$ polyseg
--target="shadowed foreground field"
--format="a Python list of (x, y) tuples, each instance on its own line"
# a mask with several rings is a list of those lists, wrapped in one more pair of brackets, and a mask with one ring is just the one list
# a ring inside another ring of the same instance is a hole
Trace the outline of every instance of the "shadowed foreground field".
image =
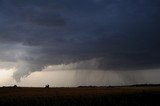
[(130, 87), (109, 87), (111, 88), (103, 87), (89, 87), (69, 88), (20, 88), (22, 87), (14, 88), (9, 87), (1, 88), (0, 89), (0, 106), (160, 106), (160, 86), (151, 86), (153, 87), (148, 86), (144, 87), (144, 86), (134, 86)]

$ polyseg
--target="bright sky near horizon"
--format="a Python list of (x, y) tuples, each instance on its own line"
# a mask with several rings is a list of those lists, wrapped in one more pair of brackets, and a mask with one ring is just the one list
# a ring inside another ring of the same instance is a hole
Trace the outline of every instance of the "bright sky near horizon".
[(14, 80), (12, 76), (14, 71), (16, 70), (12, 69), (8, 70), (1, 69), (0, 74), (0, 86), (11, 86), (15, 85), (15, 84), (19, 86), (36, 87), (43, 87), (47, 84), (48, 84), (52, 87), (73, 87), (85, 85), (87, 86), (90, 85), (100, 86), (117, 85), (121, 85), (140, 84), (156, 84), (160, 83), (159, 78), (160, 70), (156, 70), (150, 71), (151, 70), (135, 72), (134, 71), (125, 73), (127, 72), (124, 71), (122, 72), (106, 71), (92, 71), (91, 73), (83, 70), (84, 71), (49, 71), (35, 72), (30, 75), (27, 77), (25, 77), (18, 83)]

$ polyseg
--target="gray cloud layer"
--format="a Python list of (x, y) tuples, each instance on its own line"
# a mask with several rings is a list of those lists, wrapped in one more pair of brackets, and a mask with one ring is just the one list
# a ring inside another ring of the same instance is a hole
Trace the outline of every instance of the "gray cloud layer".
[(46, 66), (50, 65), (67, 64), (97, 58), (102, 58), (97, 68), (105, 70), (127, 70), (160, 68), (160, 51), (159, 47), (160, 45), (159, 41), (160, 13), (159, 15), (160, 7), (160, 2), (156, 0), (106, 0), (81, 0), (77, 1), (73, 0), (68, 1), (64, 0), (33, 0), (0, 0), (0, 43), (1, 41), (0, 50), (0, 61), (5, 63), (11, 62), (17, 69), (13, 76), (18, 81), (21, 77), (25, 76), (34, 71), (40, 71)]

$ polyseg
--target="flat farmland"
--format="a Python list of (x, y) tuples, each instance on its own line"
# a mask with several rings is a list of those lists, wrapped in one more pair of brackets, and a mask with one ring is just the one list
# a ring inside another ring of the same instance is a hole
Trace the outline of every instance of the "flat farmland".
[(123, 87), (90, 87), (60, 88), (39, 88), (15, 87), (17, 88), (11, 87), (6, 87), (0, 88), (0, 106), (51, 106), (107, 106), (105, 105), (112, 106), (160, 106), (160, 86), (128, 86)]

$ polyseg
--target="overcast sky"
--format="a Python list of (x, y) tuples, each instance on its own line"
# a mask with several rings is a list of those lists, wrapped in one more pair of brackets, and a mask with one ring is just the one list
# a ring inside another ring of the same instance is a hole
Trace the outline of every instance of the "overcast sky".
[[(107, 71), (111, 71), (113, 73), (140, 73), (143, 69), (143, 73), (145, 76), (145, 69), (151, 73), (154, 70), (159, 70), (160, 66), (160, 14), (160, 1), (156, 0), (0, 0), (0, 69), (8, 70), (13, 69), (15, 70), (11, 76), (18, 82), (25, 77), (32, 74), (34, 72), (42, 73), (45, 71), (67, 71), (69, 78), (76, 71), (75, 77), (78, 73), (82, 79), (84, 77), (82, 70), (90, 73), (99, 72), (107, 73)], [(63, 78), (63, 74), (58, 74), (59, 78)], [(159, 71), (154, 71), (155, 76)], [(100, 78), (106, 76), (97, 76)], [(74, 72), (70, 74), (69, 70), (70, 71)], [(156, 81), (159, 80), (156, 76)], [(95, 84), (100, 85), (100, 82)], [(112, 80), (115, 79), (113, 75)]]

